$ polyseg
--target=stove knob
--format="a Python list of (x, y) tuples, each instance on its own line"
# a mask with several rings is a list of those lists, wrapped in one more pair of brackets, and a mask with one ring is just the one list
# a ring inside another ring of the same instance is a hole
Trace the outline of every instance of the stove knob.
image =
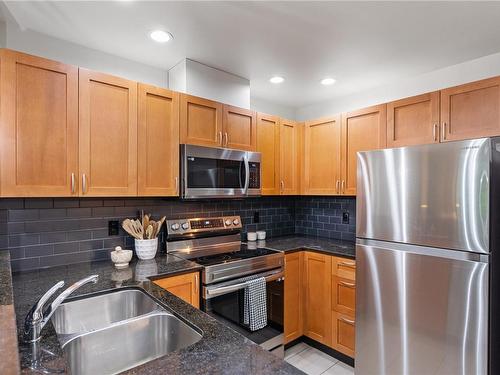
[(173, 223), (171, 226), (171, 229), (174, 231), (178, 230), (180, 227), (181, 226), (177, 223)]
[(240, 222), (239, 219), (234, 219), (233, 222), (234, 225), (237, 226), (241, 223)]
[(232, 222), (230, 219), (226, 219), (225, 221), (225, 225), (227, 226), (231, 226)]
[(189, 224), (188, 222), (184, 222), (183, 224), (182, 222), (182, 229), (185, 230), (189, 229)]

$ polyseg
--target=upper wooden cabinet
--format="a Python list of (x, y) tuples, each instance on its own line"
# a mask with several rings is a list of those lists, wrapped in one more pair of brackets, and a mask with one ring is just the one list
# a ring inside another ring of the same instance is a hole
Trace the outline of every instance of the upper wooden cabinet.
[(280, 193), (279, 166), (280, 160), (279, 156), (280, 150), (280, 117), (257, 113), (257, 151), (261, 153), (261, 179), (262, 195), (277, 195)]
[(280, 173), (280, 194), (285, 195), (295, 195), (299, 193), (298, 174), (299, 170), (298, 159), (299, 150), (298, 145), (299, 128), (297, 123), (292, 121), (281, 119), (280, 126), (280, 165), (279, 169)]
[(105, 74), (84, 69), (79, 70), (79, 137), (81, 196), (120, 196), (137, 195), (137, 82), (127, 80)]
[(340, 193), (339, 188), (340, 164), (340, 137), (341, 131), (340, 116), (336, 116), (319, 120), (305, 122), (304, 139), (304, 144), (303, 189), (305, 194), (312, 195), (332, 195)]
[(180, 103), (180, 139), (181, 143), (198, 145), (203, 146), (222, 147), (224, 142), (223, 131), (223, 105), (217, 102), (185, 94), (181, 94)]
[(442, 90), (441, 95), (441, 141), (450, 141), (493, 136), (500, 135), (500, 77), (496, 77)]
[(384, 104), (342, 114), (341, 149), (342, 162), (341, 163), (342, 176), (341, 187), (342, 194), (349, 195), (356, 195), (357, 169), (357, 152), (384, 148), (386, 143), (386, 105)]
[(399, 147), (420, 144), (439, 143), (439, 91), (425, 94), (392, 102), (387, 104), (387, 147)]
[(285, 257), (285, 278), (284, 291), (285, 295), (284, 302), (284, 340), (285, 344), (302, 336), (303, 332), (303, 303), (302, 305), (303, 295), (302, 277), (303, 271), (303, 251), (286, 254)]
[(232, 106), (224, 105), (223, 110), (223, 147), (245, 150), (256, 151), (257, 135), (256, 113), (253, 111)]
[(178, 275), (156, 280), (153, 281), (155, 284), (168, 291), (195, 307), (199, 308), (200, 304), (199, 279), (199, 272), (193, 272), (185, 274)]
[(78, 195), (78, 68), (49, 60), (8, 50), (1, 50), (0, 55), (1, 68), (0, 73), (0, 114), (1, 194), (5, 197), (50, 197)]
[(179, 194), (178, 188), (179, 182), (179, 94), (169, 90), (143, 84), (139, 84), (138, 89), (138, 196), (175, 196)]
[(331, 345), (331, 321), (332, 317), (331, 310), (331, 256), (308, 251), (304, 253), (304, 303), (305, 313), (304, 334), (309, 337), (317, 341), (326, 345)]

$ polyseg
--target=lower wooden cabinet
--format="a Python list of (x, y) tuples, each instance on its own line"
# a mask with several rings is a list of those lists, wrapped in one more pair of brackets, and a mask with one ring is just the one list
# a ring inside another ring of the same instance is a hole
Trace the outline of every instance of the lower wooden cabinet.
[(199, 276), (199, 272), (194, 272), (192, 273), (184, 274), (165, 278), (152, 281), (155, 283), (155, 284), (168, 291), (190, 304), (198, 309), (200, 305)]
[(354, 357), (355, 347), (355, 260), (309, 251), (301, 251), (285, 255), (285, 296), (284, 327), (285, 343), (290, 342), (304, 335), (349, 356)]

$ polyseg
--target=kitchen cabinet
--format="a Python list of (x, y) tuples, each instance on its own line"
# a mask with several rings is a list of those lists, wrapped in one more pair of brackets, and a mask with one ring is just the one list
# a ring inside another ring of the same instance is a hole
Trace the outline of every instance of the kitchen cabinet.
[(138, 196), (177, 196), (179, 192), (179, 94), (172, 91), (144, 84), (138, 84), (138, 91)]
[(309, 337), (325, 345), (330, 345), (332, 332), (331, 321), (332, 317), (331, 310), (331, 256), (313, 252), (306, 251), (304, 254), (304, 305), (305, 312), (304, 334)]
[(279, 168), (280, 159), (279, 155), (280, 151), (280, 121), (279, 117), (261, 113), (257, 113), (257, 151), (261, 153), (261, 179), (262, 195), (279, 195), (280, 191), (280, 181), (279, 177), (280, 173)]
[(334, 195), (340, 193), (339, 181), (340, 171), (340, 143), (341, 125), (340, 116), (331, 117), (319, 120), (305, 122), (304, 137), (304, 161), (303, 172), (304, 194), (309, 195)]
[(355, 322), (353, 317), (349, 316), (333, 311), (332, 316), (332, 334), (333, 340), (331, 346), (336, 350), (353, 358), (355, 354)]
[(185, 274), (178, 275), (156, 280), (153, 281), (155, 284), (168, 291), (195, 307), (199, 309), (200, 303), (199, 280), (199, 272), (193, 272)]
[(299, 193), (298, 180), (298, 173), (299, 171), (298, 166), (298, 124), (292, 121), (281, 119), (279, 127), (280, 129), (280, 134), (279, 138), (280, 142), (280, 162), (279, 166), (280, 180), (280, 195), (296, 195)]
[(305, 194), (304, 191), (304, 180), (305, 146), (304, 142), (305, 140), (305, 124), (302, 122), (298, 124), (298, 130), (297, 135), (298, 143), (297, 162), (298, 184), (298, 194), (301, 195)]
[(356, 153), (360, 151), (366, 151), (384, 148), (386, 144), (386, 105), (384, 104), (342, 114), (341, 147), (341, 176), (340, 188), (343, 195), (356, 195), (357, 167), (357, 157)]
[(222, 121), (223, 108), (222, 104), (214, 101), (185, 94), (181, 94), (180, 101), (180, 137), (181, 143), (212, 147), (222, 147), (224, 142), (223, 131), (223, 119)]
[(302, 251), (288, 254), (285, 255), (285, 269), (284, 304), (285, 308), (284, 313), (284, 340), (285, 344), (303, 336), (303, 291), (302, 281), (303, 275), (303, 263), (304, 257)]
[(80, 196), (130, 196), (137, 195), (137, 82), (85, 69), (79, 69), (79, 160), (81, 187)]
[(0, 151), (1, 158), (0, 165), (0, 191), (3, 197), (57, 197), (78, 195), (78, 68), (73, 66), (9, 50), (3, 49), (0, 53), (1, 68), (0, 73), (0, 140), (1, 144)]
[(500, 77), (496, 77), (441, 90), (441, 141), (451, 141), (500, 135)]
[(387, 104), (387, 147), (397, 147), (423, 144), (438, 143), (440, 138), (439, 129), (439, 91), (434, 92), (395, 101)]
[(254, 151), (256, 150), (257, 136), (257, 131), (256, 112), (249, 110), (227, 105), (224, 105), (223, 110), (223, 147), (243, 150)]

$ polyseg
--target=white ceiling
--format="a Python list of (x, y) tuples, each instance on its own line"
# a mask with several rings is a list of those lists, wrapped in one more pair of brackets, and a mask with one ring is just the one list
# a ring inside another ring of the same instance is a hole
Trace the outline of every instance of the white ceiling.
[[(150, 65), (167, 69), (186, 57), (249, 79), (253, 96), (296, 107), (361, 91), (500, 51), (500, 2), (437, 2), (433, 3), (403, 2), (394, 3), (362, 2), (146, 2), (134, 0), (105, 2), (6, 2), (7, 7), (18, 24), (22, 27)], [(174, 40), (166, 44), (158, 44), (148, 39), (149, 32), (158, 28), (169, 30), (174, 36)], [(282, 85), (273, 85), (268, 82), (269, 77), (277, 73), (287, 79)], [(320, 86), (319, 81), (326, 76), (334, 77), (338, 83), (329, 87)]]

